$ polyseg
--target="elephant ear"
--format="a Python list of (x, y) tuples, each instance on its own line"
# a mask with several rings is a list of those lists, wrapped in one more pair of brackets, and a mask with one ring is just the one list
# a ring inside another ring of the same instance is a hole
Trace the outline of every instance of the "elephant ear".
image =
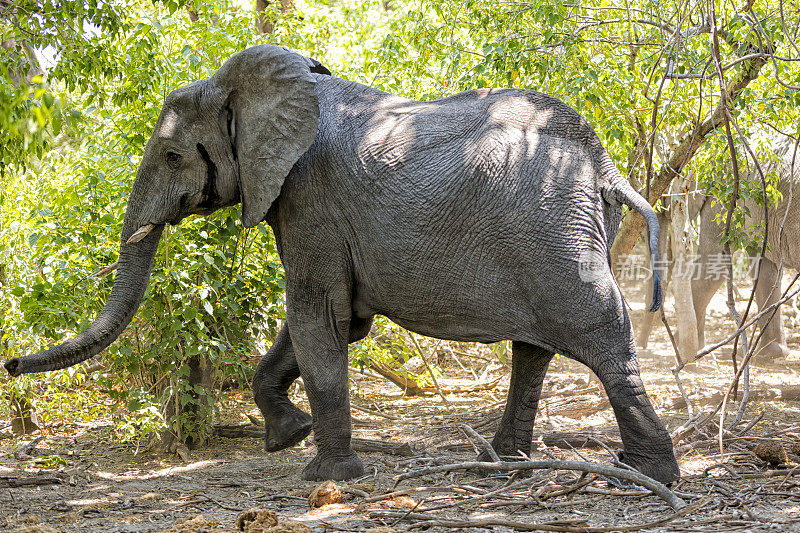
[(311, 72), (314, 63), (309, 59), (280, 47), (268, 45), (260, 45), (245, 50), (231, 57), (213, 76), (214, 83), (228, 94), (229, 118), (229, 129), (239, 166), (239, 187), (242, 206), (242, 222), (247, 227), (253, 227), (263, 220), (272, 203), (278, 196), (285, 178), (302, 154), (306, 152), (313, 142), (317, 133), (319, 114), (318, 100), (315, 91), (315, 79)]

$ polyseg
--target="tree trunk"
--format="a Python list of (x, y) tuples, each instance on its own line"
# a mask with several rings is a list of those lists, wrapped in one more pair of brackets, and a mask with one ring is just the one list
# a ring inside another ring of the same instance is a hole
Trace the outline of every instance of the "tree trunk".
[(5, 39), (0, 42), (0, 46), (5, 49), (16, 49), (20, 55), (20, 70), (9, 69), (8, 74), (14, 85), (18, 87), (23, 80), (27, 84), (31, 83), (33, 77), (45, 75), (41, 68), (35, 55), (33, 48), (27, 42), (19, 42), (13, 39)]
[[(704, 121), (698, 123), (683, 139), (650, 183), (650, 187), (648, 200), (652, 206), (665, 192), (674, 178), (680, 174), (705, 141), (709, 134), (724, 124), (723, 117), (724, 111), (723, 104), (721, 101)], [(612, 265), (616, 271), (626, 255), (630, 254), (645, 227), (645, 219), (635, 211), (629, 210), (624, 218), (611, 250)], [(767, 61), (763, 58), (757, 58), (744, 63), (741, 74), (727, 84), (727, 92), (733, 104), (749, 83), (757, 78), (760, 71)], [(759, 51), (752, 45), (746, 44), (739, 47), (739, 53), (743, 55)], [(740, 45), (734, 41), (729, 42), (734, 47)]]
[(213, 429), (211, 418), (215, 401), (214, 388), (215, 369), (206, 354), (196, 354), (187, 360), (177, 375), (184, 375), (188, 365), (188, 379), (178, 378), (174, 380), (172, 392), (163, 406), (163, 415), (169, 426), (162, 432), (161, 443), (165, 452), (173, 453), (181, 443), (191, 449), (206, 442)]
[[(274, 20), (268, 17), (264, 12), (271, 3), (271, 0), (256, 0), (256, 12), (259, 13), (258, 19), (256, 23), (257, 30), (261, 33), (266, 34), (272, 33), (274, 29)], [(280, 0), (281, 7), (281, 11), (285, 13), (293, 8), (292, 0)]]
[(672, 256), (674, 263), (673, 275), (670, 283), (674, 297), (678, 335), (677, 344), (680, 356), (683, 361), (693, 359), (698, 350), (698, 342), (697, 323), (693, 301), (691, 283), (693, 275), (692, 241), (689, 233), (688, 196), (691, 183), (686, 177), (681, 175), (673, 181), (672, 195), (670, 203)]
[(11, 421), (12, 432), (15, 434), (27, 434), (32, 433), (40, 429), (37, 423), (38, 418), (35, 413), (32, 406), (28, 400), (17, 392), (12, 392), (9, 396), (10, 409), (12, 414)]

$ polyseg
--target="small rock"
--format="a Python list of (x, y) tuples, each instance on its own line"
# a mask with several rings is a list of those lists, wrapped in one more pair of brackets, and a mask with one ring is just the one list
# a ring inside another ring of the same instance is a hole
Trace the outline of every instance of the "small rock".
[(344, 503), (344, 494), (340, 487), (334, 482), (329, 480), (322, 483), (312, 491), (308, 498), (309, 507), (313, 509), (321, 507), (325, 505)]
[(376, 527), (373, 527), (366, 530), (365, 533), (396, 533), (396, 530), (394, 528), (387, 526), (380, 526)]
[(781, 443), (773, 441), (766, 441), (757, 445), (752, 451), (756, 456), (774, 466), (779, 464), (788, 462), (788, 457), (786, 449)]

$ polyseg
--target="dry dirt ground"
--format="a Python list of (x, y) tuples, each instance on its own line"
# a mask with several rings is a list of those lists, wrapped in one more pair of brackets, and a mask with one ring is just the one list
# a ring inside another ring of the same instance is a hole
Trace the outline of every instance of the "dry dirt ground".
[[(78, 422), (43, 428), (44, 439), (31, 454), (49, 456), (49, 466), (14, 456), (32, 437), (0, 440), (0, 529), (10, 531), (97, 531), (120, 532), (169, 531), (360, 531), (401, 531), (410, 529), (492, 531), (800, 531), (800, 401), (790, 399), (792, 387), (800, 389), (800, 331), (789, 316), (791, 359), (775, 366), (754, 365), (750, 384), (756, 398), (750, 402), (740, 425), (725, 434), (722, 454), (717, 441), (717, 415), (675, 444), (683, 478), (673, 489), (690, 507), (678, 514), (660, 498), (627, 482), (566, 470), (534, 470), (531, 474), (462, 472), (435, 473), (397, 482), (394, 476), (429, 466), (472, 461), (481, 443), (458, 427), (462, 422), (489, 438), (494, 432), (508, 387), (508, 373), (483, 346), (452, 344), (442, 349), (444, 373), (438, 384), (446, 391), (446, 402), (436, 394), (411, 398), (385, 380), (353, 374), (354, 435), (372, 442), (410, 444), (379, 453), (360, 453), (368, 472), (364, 478), (340, 484), (339, 502), (310, 509), (308, 495), (317, 484), (300, 480), (299, 473), (315, 452), (310, 440), (291, 449), (268, 455), (257, 437), (229, 438), (217, 435), (186, 460), (116, 443), (108, 423), (82, 424)], [(612, 457), (597, 441), (613, 449), (619, 446), (615, 420), (602, 391), (587, 369), (562, 357), (551, 364), (536, 424), (534, 459), (586, 460), (611, 465)], [(672, 375), (673, 353), (664, 329), (660, 327), (650, 348), (639, 353), (645, 382), (655, 406), (672, 432), (690, 419)], [(728, 346), (701, 362), (694, 371), (680, 374), (696, 411), (710, 412), (718, 402), (713, 393), (726, 390), (731, 378)], [(222, 424), (247, 426), (249, 415), (258, 415), (248, 391), (239, 391), (222, 406)], [(276, 530), (235, 522), (242, 511), (253, 507), (275, 511), (280, 524)], [(720, 300), (713, 305), (710, 338), (722, 338), (731, 328)], [(765, 443), (775, 457), (771, 463), (755, 455), (753, 447)], [(476, 392), (457, 392), (502, 377), (493, 389)], [(631, 303), (634, 317), (643, 311), (637, 295)], [(303, 391), (295, 390), (293, 398), (307, 409)], [(728, 425), (739, 403), (730, 401)], [(254, 425), (243, 429), (244, 434), (258, 430)]]

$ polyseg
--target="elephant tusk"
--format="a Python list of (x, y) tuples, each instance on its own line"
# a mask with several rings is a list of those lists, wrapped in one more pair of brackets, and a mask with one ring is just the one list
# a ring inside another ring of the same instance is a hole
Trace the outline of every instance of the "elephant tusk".
[(131, 244), (139, 242), (143, 239), (155, 228), (155, 224), (148, 224), (143, 226), (136, 230), (126, 242), (126, 244)]

